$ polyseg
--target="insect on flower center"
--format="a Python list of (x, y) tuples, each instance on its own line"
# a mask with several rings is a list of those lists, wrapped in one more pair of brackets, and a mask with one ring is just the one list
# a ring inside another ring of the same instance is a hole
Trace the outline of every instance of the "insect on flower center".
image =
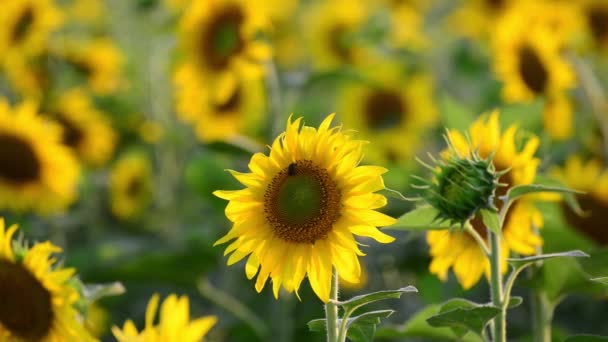
[(549, 74), (540, 57), (532, 47), (525, 45), (520, 49), (519, 54), (520, 63), (519, 64), (519, 72), (525, 84), (530, 90), (536, 94), (540, 94), (544, 92), (548, 84)]
[(245, 45), (245, 42), (241, 34), (241, 28), (245, 20), (245, 16), (241, 8), (235, 5), (226, 7), (216, 14), (202, 34), (200, 43), (200, 54), (203, 64), (213, 69), (225, 69), (228, 65), (232, 57), (242, 51)]
[(373, 130), (380, 131), (396, 127), (401, 124), (407, 112), (407, 107), (400, 95), (396, 92), (384, 90), (378, 90), (371, 94), (368, 98), (365, 104), (365, 120), (369, 128)]
[(291, 164), (274, 176), (265, 193), (265, 215), (275, 234), (285, 241), (297, 243), (313, 243), (317, 240), (325, 238), (340, 215), (340, 206), (341, 193), (327, 171), (318, 167), (308, 160), (302, 160)]
[(593, 7), (588, 10), (587, 15), (587, 20), (594, 38), (599, 42), (608, 39), (608, 7)]
[(26, 269), (21, 265), (12, 263), (4, 260), (0, 260), (0, 324), (10, 331), (10, 333), (27, 341), (39, 341), (47, 335), (51, 328), (53, 320), (53, 314), (50, 294), (38, 280)]
[(39, 178), (41, 170), (40, 162), (32, 146), (26, 141), (23, 138), (9, 134), (4, 134), (0, 133), (0, 178), (6, 181), (19, 185), (23, 185), (27, 183), (35, 181)]
[(16, 22), (13, 29), (11, 36), (12, 42), (17, 43), (21, 42), (25, 37), (30, 29), (34, 21), (34, 12), (32, 8), (28, 6), (22, 12), (19, 18)]

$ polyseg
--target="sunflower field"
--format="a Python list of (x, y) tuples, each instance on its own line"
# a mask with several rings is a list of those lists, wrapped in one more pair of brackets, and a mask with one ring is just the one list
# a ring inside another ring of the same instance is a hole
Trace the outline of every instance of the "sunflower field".
[(482, 341), (581, 342), (608, 341), (608, 0), (0, 0), (0, 342), (66, 342), (331, 341)]

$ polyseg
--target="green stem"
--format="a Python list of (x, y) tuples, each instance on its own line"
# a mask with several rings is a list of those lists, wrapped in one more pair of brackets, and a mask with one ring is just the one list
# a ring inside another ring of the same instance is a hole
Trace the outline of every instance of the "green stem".
[(338, 342), (338, 308), (335, 303), (338, 299), (338, 294), (339, 282), (337, 270), (333, 267), (332, 276), (332, 282), (330, 292), (330, 297), (329, 301), (325, 304), (326, 320), (327, 338), (327, 342)]
[[(534, 342), (549, 342), (552, 340), (551, 331), (551, 327), (553, 312), (554, 308), (549, 300), (546, 292), (542, 289), (535, 290), (532, 290), (531, 297), (531, 308)], [(533, 275), (540, 271), (540, 267), (542, 266), (542, 262), (538, 262), (530, 268), (530, 275)], [(542, 246), (538, 246), (536, 249), (536, 254), (538, 255), (542, 254)], [(533, 226), (535, 234), (539, 234), (538, 228)]]
[[(493, 233), (488, 229), (488, 235), (490, 239), (491, 250), (490, 255), (491, 277), (490, 282), (492, 302), (497, 307), (501, 308), (501, 313), (494, 318), (493, 329), (493, 342), (506, 342), (506, 311), (503, 305), (503, 301), (502, 276), (500, 264), (501, 262), (500, 258), (501, 254), (500, 245), (500, 240), (498, 235)], [(508, 298), (504, 299), (508, 302)]]

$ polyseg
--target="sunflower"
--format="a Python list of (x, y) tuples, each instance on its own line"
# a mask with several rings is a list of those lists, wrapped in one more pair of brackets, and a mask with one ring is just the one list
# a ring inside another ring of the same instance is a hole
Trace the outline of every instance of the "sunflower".
[(389, 42), (392, 47), (397, 48), (405, 48), (413, 50), (419, 50), (429, 46), (428, 38), (423, 34), (424, 14), (424, 10), (428, 7), (428, 3), (420, 3), (420, 1), (413, 1), (409, 0), (405, 1), (386, 0), (378, 3), (382, 5), (380, 9), (386, 11), (390, 18)]
[(100, 19), (104, 17), (106, 9), (103, 0), (70, 0), (64, 7), (66, 13), (70, 19), (85, 23), (91, 24), (98, 23)]
[[(429, 129), (437, 120), (437, 112), (433, 99), (433, 83), (429, 75), (420, 73), (409, 76), (405, 76), (403, 71), (397, 64), (384, 62), (375, 64), (372, 73), (368, 67), (363, 72), (366, 82), (355, 83), (344, 87), (340, 94), (338, 107), (345, 125), (354, 129), (361, 133), (366, 140), (374, 141), (374, 145), (366, 153), (366, 159), (374, 163), (401, 162), (411, 157), (419, 146), (419, 141), (424, 131)], [(394, 141), (403, 141), (408, 143), (396, 145)]]
[(112, 331), (118, 342), (198, 342), (202, 340), (207, 333), (217, 321), (216, 316), (207, 316), (190, 321), (189, 304), (188, 296), (179, 297), (174, 294), (167, 297), (160, 307), (159, 322), (156, 326), (153, 323), (158, 308), (159, 300), (158, 294), (154, 294), (147, 307), (146, 313), (145, 328), (139, 333), (131, 319), (125, 322), (122, 329), (113, 326)]
[(602, 168), (602, 163), (594, 159), (584, 162), (581, 157), (575, 155), (568, 158), (563, 168), (553, 170), (554, 175), (570, 188), (585, 192), (584, 196), (579, 194), (577, 199), (581, 207), (587, 214), (583, 216), (579, 216), (568, 209), (564, 208), (565, 215), (568, 222), (572, 227), (600, 245), (608, 245), (608, 235), (605, 228), (606, 217), (604, 215), (608, 209), (608, 170)]
[(214, 90), (215, 101), (223, 102), (229, 98), (238, 84), (240, 78), (256, 78), (262, 75), (263, 69), (261, 62), (270, 57), (270, 47), (259, 40), (257, 36), (266, 29), (268, 23), (262, 11), (258, 11), (258, 3), (244, 0), (209, 0), (193, 2), (180, 20), (180, 44), (183, 49), (186, 59), (185, 63), (191, 64), (196, 70), (196, 75), (208, 88)]
[[(528, 138), (522, 150), (517, 149), (515, 139), (518, 126), (511, 126), (506, 131), (501, 132), (498, 113), (494, 112), (489, 115), (484, 115), (474, 122), (469, 129), (470, 144), (464, 135), (456, 131), (450, 131), (449, 136), (458, 156), (465, 158), (473, 150), (478, 149), (479, 156), (486, 158), (493, 154), (493, 164), (498, 172), (508, 170), (498, 181), (509, 186), (497, 188), (497, 197), (504, 195), (509, 188), (516, 185), (529, 184), (534, 181), (539, 160), (533, 156), (539, 144), (539, 139), (535, 137)], [(478, 243), (465, 231), (453, 230), (428, 231), (427, 238), (432, 259), (429, 270), (442, 280), (446, 280), (448, 270), (452, 268), (460, 284), (466, 289), (476, 284), (483, 273), (489, 275), (489, 263)], [(506, 259), (510, 251), (526, 255), (535, 254), (535, 248), (542, 244), (542, 238), (534, 234), (534, 227), (540, 227), (543, 223), (542, 216), (529, 199), (521, 199), (510, 209), (503, 230), (502, 253), (502, 271), (507, 272)], [(474, 229), (485, 239), (487, 234), (481, 218), (477, 216), (471, 222)], [(500, 207), (503, 203), (495, 203)]]
[(581, 1), (581, 10), (588, 35), (592, 38), (595, 46), (604, 51), (608, 51), (608, 3), (603, 0), (585, 0)]
[(37, 243), (28, 249), (19, 245), (13, 240), (13, 236), (17, 229), (17, 225), (12, 225), (6, 231), (4, 219), (0, 219), (0, 340), (6, 342), (14, 342), (35, 341), (42, 342), (65, 341), (94, 341), (81, 323), (81, 318), (74, 307), (76, 301), (80, 298), (78, 292), (68, 284), (74, 274), (74, 270), (55, 266), (56, 260), (52, 255), (62, 251), (59, 247), (55, 246), (49, 242)]
[(148, 206), (152, 199), (152, 169), (149, 161), (143, 154), (137, 153), (131, 153), (118, 160), (111, 172), (110, 183), (111, 210), (115, 216), (121, 219), (133, 219), (143, 212)]
[(513, 4), (522, 0), (470, 0), (468, 1), (463, 1), (461, 6), (454, 11), (452, 15), (448, 18), (448, 24), (461, 34), (474, 39), (487, 39), (494, 28), (496, 23)]
[(50, 75), (48, 65), (49, 54), (44, 53), (38, 56), (30, 58), (19, 58), (7, 59), (4, 63), (3, 72), (12, 90), (24, 98), (29, 98), (38, 100), (42, 99), (43, 95), (50, 85)]
[(243, 79), (239, 80), (230, 94), (226, 99), (219, 101), (210, 91), (207, 84), (197, 76), (196, 68), (190, 64), (182, 64), (175, 75), (176, 95), (176, 110), (180, 119), (195, 126), (196, 133), (200, 140), (205, 142), (229, 139), (237, 134), (242, 133), (250, 128), (258, 126), (265, 111), (264, 90), (261, 80), (249, 80)]
[(229, 201), (225, 213), (233, 225), (232, 229), (215, 244), (222, 244), (235, 239), (226, 249), (225, 254), (231, 254), (227, 265), (232, 265), (247, 256), (246, 275), (250, 280), (257, 274), (255, 287), (258, 292), (262, 290), (268, 278), (272, 279), (274, 294), (276, 298), (282, 285), (288, 292), (298, 291), (303, 278), (307, 274), (312, 288), (319, 298), (326, 303), (329, 299), (333, 266), (342, 278), (352, 283), (358, 283), (361, 275), (361, 267), (357, 256), (363, 255), (353, 235), (370, 237), (382, 243), (388, 243), (395, 240), (375, 227), (392, 225), (396, 220), (374, 210), (386, 205), (386, 198), (374, 192), (384, 188), (382, 175), (387, 169), (375, 166), (358, 166), (362, 153), (363, 141), (354, 139), (339, 127), (329, 128), (334, 116), (332, 113), (323, 121), (318, 129), (302, 125), (302, 117), (294, 121), (288, 120), (286, 131), (274, 140), (268, 157), (260, 152), (253, 156), (249, 165), (250, 173), (231, 172), (234, 177), (247, 188), (241, 190), (213, 192), (217, 196)]
[(2, 8), (0, 12), (0, 51), (0, 61), (6, 58), (10, 59), (27, 57), (39, 55), (44, 51), (47, 44), (47, 40), (52, 32), (56, 30), (62, 23), (62, 14), (59, 9), (55, 5), (53, 0), (13, 0), (9, 1), (3, 1)]
[(370, 54), (370, 50), (356, 41), (361, 26), (367, 21), (369, 11), (362, 1), (334, 0), (320, 1), (312, 5), (304, 21), (307, 28), (304, 32), (307, 36), (305, 37), (316, 68), (323, 70), (332, 69), (346, 65), (356, 65), (366, 60)]
[(76, 199), (79, 173), (79, 166), (76, 159), (69, 149), (61, 143), (61, 131), (60, 127), (37, 116), (37, 106), (30, 102), (25, 102), (12, 109), (5, 100), (0, 100), (0, 208), (19, 211), (34, 210), (42, 214), (60, 211), (64, 209)]
[[(534, 12), (525, 5), (515, 7), (499, 21), (493, 38), (494, 69), (497, 76), (503, 83), (502, 96), (508, 102), (528, 102), (540, 97), (548, 99), (544, 114), (546, 122), (562, 121), (561, 129), (555, 130), (555, 126), (551, 125), (546, 127), (554, 138), (567, 138), (571, 133), (571, 108), (561, 99), (566, 96), (566, 91), (575, 85), (575, 79), (573, 69), (560, 53), (564, 43), (564, 39), (560, 33), (567, 29), (556, 29), (547, 18), (539, 18), (537, 14), (540, 9)], [(546, 10), (551, 13), (550, 6)]]
[(56, 104), (50, 112), (50, 117), (62, 126), (63, 130), (63, 143), (76, 151), (78, 156), (85, 162), (92, 166), (100, 166), (106, 163), (112, 156), (116, 144), (117, 136), (106, 117), (106, 114), (96, 109), (84, 90), (76, 88), (68, 91), (61, 95)]

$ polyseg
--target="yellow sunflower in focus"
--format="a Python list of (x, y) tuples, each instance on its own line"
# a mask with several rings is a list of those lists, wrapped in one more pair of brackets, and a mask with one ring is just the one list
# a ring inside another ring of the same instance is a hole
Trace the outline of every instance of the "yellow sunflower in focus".
[(604, 169), (601, 162), (596, 160), (583, 161), (580, 157), (575, 155), (569, 158), (566, 162), (563, 168), (553, 170), (553, 174), (559, 178), (565, 184), (570, 188), (585, 192), (585, 195), (578, 195), (577, 199), (582, 209), (585, 211), (586, 215), (580, 216), (573, 212), (568, 208), (564, 208), (565, 217), (570, 225), (578, 231), (598, 244), (604, 246), (608, 245), (608, 232), (605, 226), (606, 219), (605, 214), (608, 209), (608, 170)]
[(55, 5), (53, 0), (13, 0), (2, 2), (2, 11), (0, 11), (0, 55), (0, 61), (7, 59), (21, 58), (39, 55), (44, 51), (50, 34), (60, 26), (62, 22), (62, 14), (59, 9)]
[(152, 199), (153, 186), (152, 185), (152, 168), (148, 159), (143, 154), (137, 153), (132, 153), (119, 159), (111, 171), (110, 180), (110, 199), (111, 209), (114, 215), (121, 219), (132, 219), (140, 215), (149, 205)]
[(118, 342), (200, 342), (217, 321), (216, 316), (207, 316), (190, 321), (189, 301), (187, 296), (178, 297), (173, 294), (167, 297), (162, 304), (160, 308), (159, 319), (159, 323), (154, 326), (154, 320), (158, 309), (159, 299), (158, 293), (151, 298), (146, 311), (145, 327), (140, 333), (133, 322), (129, 320), (124, 323), (123, 328), (113, 327), (112, 331)]
[[(498, 172), (508, 170), (498, 181), (509, 186), (497, 188), (497, 197), (504, 195), (509, 188), (516, 185), (529, 184), (534, 181), (539, 160), (533, 156), (539, 146), (539, 139), (535, 137), (528, 138), (522, 149), (518, 150), (516, 143), (517, 126), (512, 126), (502, 133), (499, 124), (499, 117), (497, 111), (488, 115), (484, 115), (474, 122), (469, 129), (470, 144), (461, 132), (450, 131), (449, 135), (456, 152), (463, 158), (470, 155), (473, 150), (477, 149), (480, 156), (485, 159), (494, 153), (493, 164)], [(490, 266), (488, 260), (475, 240), (466, 231), (454, 230), (428, 231), (427, 236), (431, 257), (430, 272), (436, 275), (442, 280), (446, 280), (449, 269), (453, 269), (457, 279), (464, 289), (468, 289), (477, 283), (483, 273), (489, 276)], [(525, 198), (515, 203), (510, 209), (503, 229), (502, 252), (502, 271), (507, 272), (507, 260), (510, 250), (525, 255), (534, 254), (536, 247), (542, 245), (542, 238), (534, 233), (535, 227), (540, 228), (543, 223), (542, 216), (531, 201)], [(488, 235), (479, 215), (470, 221), (474, 229), (485, 239)], [(500, 207), (502, 202), (495, 204)]]
[(546, 123), (560, 122), (560, 125), (551, 125), (545, 126), (554, 138), (560, 139), (570, 137), (572, 130), (572, 111), (566, 96), (566, 91), (575, 85), (575, 77), (571, 66), (560, 53), (564, 42), (562, 35), (556, 33), (563, 31), (548, 26), (546, 21), (538, 19), (537, 12), (532, 12), (528, 7), (523, 5), (514, 8), (497, 23), (493, 41), (494, 67), (496, 75), (503, 83), (502, 96), (508, 102), (527, 102), (541, 97), (547, 99), (544, 114)]
[(390, 18), (390, 28), (389, 37), (391, 46), (395, 48), (406, 48), (412, 50), (419, 50), (427, 47), (429, 42), (423, 31), (424, 17), (424, 11), (427, 4), (409, 0), (403, 1), (388, 0), (379, 2), (382, 6), (381, 10), (386, 10)]
[(263, 67), (262, 62), (270, 57), (271, 53), (270, 47), (258, 39), (257, 35), (264, 31), (268, 25), (267, 20), (259, 9), (256, 2), (244, 0), (209, 0), (193, 2), (180, 20), (179, 28), (180, 32), (179, 39), (186, 58), (186, 63), (190, 63), (196, 70), (196, 74), (208, 89), (214, 89), (216, 101), (225, 102), (237, 87), (240, 78), (257, 78), (263, 74)]
[(13, 108), (4, 100), (0, 100), (0, 208), (19, 211), (32, 210), (42, 214), (47, 214), (63, 210), (76, 199), (79, 174), (79, 166), (76, 159), (70, 150), (61, 143), (61, 127), (45, 120), (37, 115), (37, 106), (30, 102), (25, 102)]
[(362, 1), (356, 0), (352, 1), (344, 0), (331, 0), (327, 1), (319, 1), (312, 5), (304, 21), (306, 29), (304, 31), (314, 66), (319, 69), (324, 70), (337, 68), (346, 65), (356, 65), (366, 60), (370, 54), (369, 49), (357, 42), (357, 36), (361, 27), (367, 20), (369, 11)]
[(194, 125), (197, 136), (203, 142), (226, 140), (260, 125), (265, 109), (265, 92), (261, 80), (249, 80), (243, 79), (239, 80), (227, 98), (220, 100), (211, 92), (207, 84), (198, 77), (196, 68), (190, 64), (184, 64), (178, 68), (174, 81), (176, 86), (175, 96), (176, 100), (176, 110), (181, 120)]
[(55, 105), (50, 112), (50, 117), (62, 126), (63, 130), (63, 143), (76, 151), (78, 156), (86, 163), (92, 166), (100, 166), (104, 164), (112, 157), (117, 140), (117, 136), (106, 117), (106, 114), (96, 109), (87, 94), (81, 89), (73, 89), (66, 92), (60, 97)]
[[(433, 83), (429, 75), (423, 74), (405, 76), (403, 71), (396, 63), (382, 63), (370, 68), (364, 69), (364, 76), (367, 81), (345, 86), (341, 92), (338, 107), (345, 125), (361, 133), (364, 139), (374, 142), (365, 154), (365, 158), (371, 162), (380, 164), (388, 162), (397, 163), (405, 161), (413, 156), (419, 146), (419, 142), (425, 131), (432, 127), (437, 120), (438, 115), (433, 98)], [(397, 145), (396, 141), (405, 142)]]
[(377, 227), (391, 225), (396, 220), (375, 210), (387, 204), (385, 196), (374, 193), (384, 188), (382, 176), (387, 170), (377, 166), (358, 166), (361, 159), (363, 142), (342, 131), (340, 127), (329, 128), (335, 115), (331, 114), (317, 128), (302, 125), (302, 118), (287, 123), (286, 131), (273, 141), (269, 156), (257, 152), (249, 164), (250, 173), (231, 172), (234, 177), (247, 188), (241, 190), (213, 192), (217, 196), (229, 201), (225, 211), (227, 218), (234, 223), (231, 230), (215, 244), (221, 244), (234, 240), (225, 250), (225, 254), (230, 254), (228, 266), (248, 256), (245, 272), (249, 280), (257, 275), (255, 287), (258, 292), (262, 290), (268, 278), (272, 279), (273, 291), (276, 298), (281, 287), (291, 293), (298, 290), (303, 279), (307, 274), (312, 289), (323, 302), (329, 301), (332, 273), (332, 268), (336, 269), (341, 277), (351, 283), (359, 283), (362, 270), (357, 256), (362, 255), (354, 235), (370, 237), (382, 243), (393, 242), (393, 238), (381, 232)]
[(76, 302), (80, 297), (77, 291), (68, 284), (74, 273), (74, 269), (57, 267), (54, 255), (62, 250), (49, 242), (37, 243), (28, 249), (21, 247), (17, 250), (13, 250), (13, 246), (17, 246), (13, 240), (13, 236), (17, 229), (17, 225), (12, 225), (6, 231), (4, 219), (0, 218), (0, 296), (2, 304), (0, 308), (0, 340), (4, 342), (19, 342), (30, 341), (45, 342), (68, 341), (94, 341), (82, 324), (82, 320), (74, 306)]

